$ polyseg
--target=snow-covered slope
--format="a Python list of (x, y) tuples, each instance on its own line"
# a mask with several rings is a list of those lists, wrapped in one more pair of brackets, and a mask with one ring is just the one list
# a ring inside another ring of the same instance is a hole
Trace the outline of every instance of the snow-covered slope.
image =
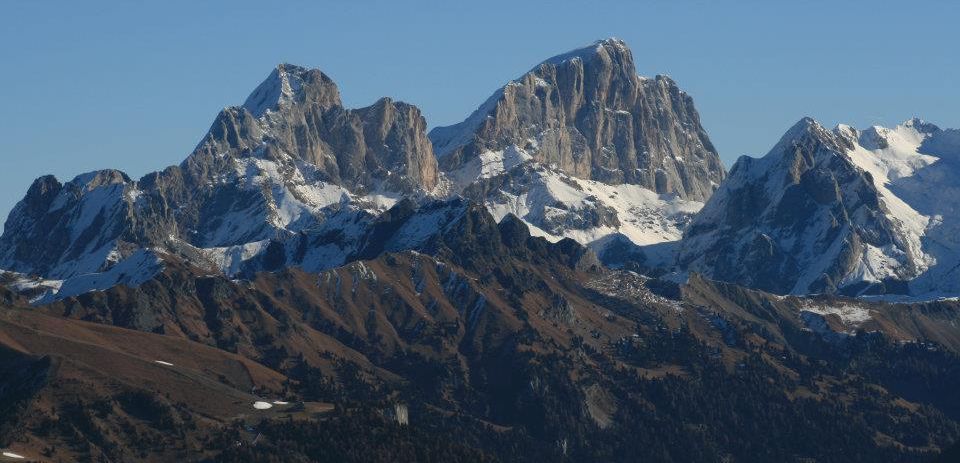
[[(684, 226), (703, 203), (680, 199), (673, 195), (659, 194), (639, 185), (627, 184), (610, 185), (599, 181), (580, 179), (535, 162), (527, 162), (502, 174), (478, 181), (464, 189), (464, 196), (482, 202), (498, 220), (512, 213), (526, 222), (532, 233), (554, 241), (564, 238), (571, 238), (592, 248), (602, 257), (607, 247), (622, 241), (635, 248), (679, 240)], [(649, 265), (652, 256), (646, 256)]]
[(496, 223), (483, 206), (461, 198), (415, 201), (408, 198), (400, 201), (386, 211), (376, 214), (364, 210), (344, 209), (332, 215), (318, 227), (287, 236), (238, 246), (200, 250), (201, 258), (213, 263), (218, 270), (231, 277), (247, 277), (261, 271), (273, 271), (293, 266), (309, 272), (319, 272), (338, 267), (353, 261), (375, 258), (383, 253), (411, 250), (429, 252), (435, 251), (437, 243), (462, 234), (462, 228), (471, 226), (466, 222), (476, 221), (476, 215), (486, 215), (485, 220)]
[(161, 257), (151, 250), (141, 248), (128, 257), (117, 262), (105, 270), (80, 274), (63, 279), (47, 279), (11, 272), (0, 271), (0, 283), (28, 298), (31, 303), (43, 304), (93, 291), (102, 291), (118, 285), (136, 287), (157, 275), (163, 268)]
[(936, 158), (932, 162), (916, 169), (909, 175), (891, 178), (887, 189), (923, 217), (926, 223), (921, 240), (923, 251), (932, 261), (928, 269), (910, 284), (910, 293), (925, 298), (960, 296), (960, 130), (952, 129), (940, 130), (932, 126), (927, 129), (929, 135), (923, 139), (917, 150), (927, 157)]
[(951, 143), (953, 131), (945, 131), (915, 118), (893, 128), (873, 127), (860, 131), (844, 125), (828, 131), (811, 119), (804, 119), (789, 131), (763, 159), (741, 158), (731, 171), (728, 180), (694, 220), (682, 243), (679, 260), (682, 267), (716, 278), (781, 293), (845, 292), (854, 294), (885, 293), (930, 294), (954, 285), (942, 273), (956, 267), (958, 244), (947, 232), (956, 221), (956, 202), (949, 193), (958, 187), (956, 163), (947, 154), (957, 146)]
[(100, 271), (121, 259), (120, 238), (124, 231), (124, 223), (129, 221), (137, 204), (139, 195), (134, 183), (120, 171), (105, 170), (81, 175), (63, 185), (50, 175), (34, 181), (23, 201), (15, 206), (6, 223), (4, 233), (0, 240), (0, 268), (58, 279)]
[[(916, 267), (913, 273), (920, 274), (936, 263), (936, 259), (924, 251), (921, 243), (931, 219), (923, 215), (889, 189), (899, 180), (913, 176), (918, 171), (934, 163), (938, 158), (918, 152), (924, 140), (932, 134), (935, 128), (915, 119), (906, 122), (891, 129), (875, 126), (859, 132), (845, 125), (839, 126), (833, 131), (840, 136), (848, 137), (852, 146), (845, 154), (858, 168), (870, 174), (888, 217), (895, 225), (894, 229), (900, 237), (899, 245), (903, 253), (913, 257)], [(867, 244), (864, 257), (841, 284), (846, 285), (862, 282), (878, 283), (887, 278), (898, 278), (896, 271), (897, 260), (889, 258), (889, 252)], [(908, 280), (914, 275), (907, 275)]]

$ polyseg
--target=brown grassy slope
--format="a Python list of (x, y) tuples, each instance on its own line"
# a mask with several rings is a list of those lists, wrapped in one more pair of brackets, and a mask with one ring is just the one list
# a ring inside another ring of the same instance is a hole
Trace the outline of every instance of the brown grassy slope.
[[(99, 324), (48, 316), (28, 309), (5, 309), (0, 312), (0, 350), (8, 381), (3, 393), (7, 410), (2, 443), (22, 455), (47, 461), (57, 458), (95, 457), (106, 451), (113, 455), (162, 460), (202, 453), (204, 437), (235, 419), (254, 419), (258, 416), (269, 417), (279, 410), (256, 411), (251, 405), (260, 397), (275, 398), (283, 394), (285, 377), (246, 358), (181, 338), (145, 333)], [(158, 359), (173, 365), (159, 364)]]

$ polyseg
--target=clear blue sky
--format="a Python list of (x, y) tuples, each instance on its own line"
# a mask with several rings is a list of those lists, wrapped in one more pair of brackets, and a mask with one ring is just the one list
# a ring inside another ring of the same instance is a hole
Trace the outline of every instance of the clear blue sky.
[(959, 2), (759, 1), (541, 1), (412, 2), (344, 0), (335, 2), (213, 1), (112, 2), (46, 1), (4, 1), (0, 29), (0, 214), (3, 218), (36, 176), (52, 173), (65, 181), (82, 172), (109, 167), (122, 169), (134, 178), (182, 160), (192, 149), (222, 107), (240, 103), (279, 61), (321, 68), (339, 84), (346, 106), (364, 106), (386, 95), (421, 106), (430, 126), (449, 124), (464, 118), (497, 87), (548, 57), (604, 37), (619, 36), (632, 47), (640, 75), (669, 74), (693, 96), (708, 131), (728, 166), (741, 154), (761, 155), (801, 116), (810, 115), (830, 125), (843, 121), (858, 126), (893, 124), (916, 115), (945, 127), (960, 127)]

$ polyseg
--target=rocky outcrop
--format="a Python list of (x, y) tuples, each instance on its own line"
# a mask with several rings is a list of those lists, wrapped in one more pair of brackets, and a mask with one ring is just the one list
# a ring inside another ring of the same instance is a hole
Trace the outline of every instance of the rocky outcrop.
[(512, 157), (531, 158), (545, 165), (554, 165), (571, 176), (616, 184), (627, 183), (640, 185), (660, 193), (674, 193), (682, 198), (701, 201), (709, 197), (724, 177), (724, 170), (715, 149), (703, 129), (691, 98), (666, 76), (649, 79), (637, 75), (631, 51), (621, 40), (608, 39), (545, 61), (523, 76), (501, 88), (467, 119), (453, 126), (435, 128), (430, 132), (442, 169), (459, 178), (459, 171), (484, 171), (484, 167), (496, 162), (508, 168)]
[(384, 98), (365, 108), (347, 109), (342, 106), (338, 88), (332, 80), (320, 71), (282, 63), (270, 75), (248, 98), (243, 106), (226, 108), (219, 115), (207, 135), (183, 166), (189, 171), (203, 174), (212, 157), (229, 155), (238, 156), (255, 154), (259, 150), (267, 157), (289, 156), (317, 167), (320, 177), (353, 190), (370, 190), (382, 188), (392, 191), (412, 192), (422, 189), (430, 190), (437, 184), (437, 168), (431, 145), (426, 135), (426, 123), (418, 108), (409, 104)]

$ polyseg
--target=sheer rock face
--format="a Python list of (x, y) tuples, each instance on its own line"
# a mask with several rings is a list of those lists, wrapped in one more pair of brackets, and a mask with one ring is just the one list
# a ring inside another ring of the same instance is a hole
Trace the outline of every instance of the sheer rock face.
[(394, 199), (372, 206), (363, 202), (372, 195), (381, 198), (423, 195), (437, 185), (438, 169), (423, 117), (417, 107), (385, 98), (366, 108), (343, 109), (336, 85), (320, 71), (282, 64), (254, 91), (242, 106), (226, 108), (217, 116), (208, 133), (184, 162), (134, 181), (121, 172), (109, 170), (84, 174), (63, 185), (51, 176), (39, 178), (9, 216), (0, 244), (0, 268), (61, 278), (104, 270), (141, 247), (156, 247), (181, 252), (249, 243), (289, 235), (322, 222), (331, 213), (346, 207), (386, 209)]
[(336, 84), (320, 71), (282, 64), (252, 93), (243, 106), (228, 108), (221, 113), (193, 155), (183, 165), (193, 172), (203, 172), (213, 157), (226, 155), (248, 155), (260, 149), (278, 157), (282, 153), (315, 166), (325, 179), (354, 191), (370, 190), (380, 188), (407, 193), (422, 189), (429, 190), (437, 185), (437, 167), (431, 144), (426, 135), (426, 121), (415, 106), (385, 98), (368, 107), (357, 109), (343, 109)]
[(430, 134), (444, 171), (456, 171), (485, 152), (516, 148), (531, 154), (536, 161), (555, 166), (571, 176), (616, 184), (623, 183), (639, 184), (659, 193), (674, 193), (682, 198), (702, 201), (709, 197), (724, 177), (724, 171), (717, 153), (701, 125), (691, 98), (668, 77), (644, 78), (637, 75), (631, 52), (621, 40), (609, 39), (545, 61), (523, 76), (500, 89), (466, 120), (453, 126), (435, 128)]
[(760, 159), (742, 157), (731, 170), (728, 179), (697, 216), (684, 235), (678, 259), (681, 267), (713, 278), (781, 294), (831, 293), (844, 290), (859, 294), (873, 284), (873, 291), (896, 292), (895, 284), (915, 277), (930, 263), (909, 223), (921, 221), (922, 217), (907, 207), (891, 212), (897, 201), (878, 184), (869, 172), (859, 167), (857, 157), (869, 155), (860, 146), (870, 137), (842, 127), (830, 132), (808, 117), (795, 125), (767, 155)]

